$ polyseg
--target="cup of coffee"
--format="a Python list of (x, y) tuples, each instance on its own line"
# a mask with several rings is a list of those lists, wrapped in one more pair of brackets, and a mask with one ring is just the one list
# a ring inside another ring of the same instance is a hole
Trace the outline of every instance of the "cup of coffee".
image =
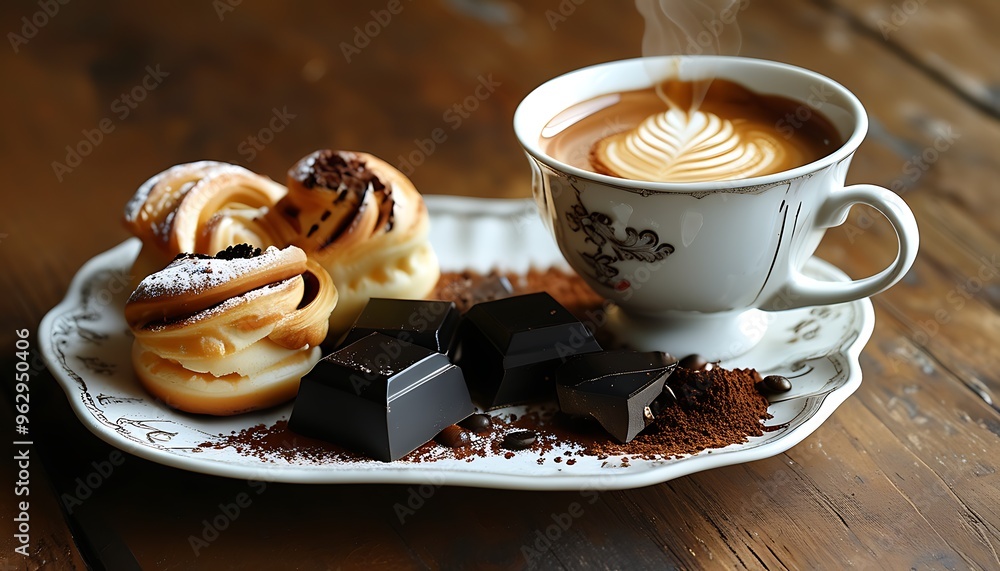
[[(542, 217), (568, 263), (596, 292), (611, 302), (608, 324), (620, 341), (636, 348), (662, 350), (681, 355), (696, 352), (720, 360), (744, 353), (763, 337), (768, 312), (851, 301), (879, 293), (897, 282), (913, 264), (918, 247), (918, 229), (911, 211), (896, 193), (868, 184), (844, 186), (849, 163), (867, 131), (868, 118), (858, 99), (843, 86), (817, 73), (778, 62), (726, 56), (669, 56), (609, 62), (571, 72), (544, 83), (523, 99), (514, 115), (514, 130), (529, 159), (533, 174), (533, 192)], [(829, 228), (843, 224), (853, 204), (867, 204), (883, 214), (898, 235), (898, 253), (892, 264), (873, 276), (847, 282), (817, 280), (801, 272)]]

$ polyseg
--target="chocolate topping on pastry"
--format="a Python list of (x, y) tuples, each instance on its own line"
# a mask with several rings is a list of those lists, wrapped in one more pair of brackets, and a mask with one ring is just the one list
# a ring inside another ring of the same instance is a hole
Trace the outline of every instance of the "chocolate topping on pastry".
[(392, 194), (392, 185), (383, 181), (363, 157), (357, 153), (324, 149), (313, 153), (300, 160), (289, 172), (290, 181), (297, 182), (304, 190), (321, 193), (330, 192), (335, 196), (323, 198), (318, 219), (306, 221), (302, 215), (303, 209), (284, 200), (280, 206), (285, 214), (290, 217), (297, 230), (321, 249), (330, 246), (353, 227), (367, 208), (372, 208), (372, 198), (378, 209), (377, 222), (372, 229), (372, 233), (392, 230), (395, 204)]
[(326, 149), (316, 151), (302, 158), (288, 171), (288, 193), (265, 214), (263, 222), (267, 227), (276, 229), (281, 243), (297, 245), (331, 274), (340, 295), (338, 305), (331, 317), (331, 330), (338, 334), (345, 332), (371, 297), (421, 299), (431, 290), (439, 274), (438, 264), (428, 237), (428, 213), (422, 198), (408, 178), (392, 165), (369, 153)]
[(260, 247), (256, 248), (246, 243), (229, 246), (215, 255), (216, 259), (224, 260), (245, 259), (250, 259), (262, 255), (262, 251)]
[(366, 163), (353, 153), (326, 149), (319, 151), (308, 157), (303, 162), (311, 161), (311, 165), (302, 165), (312, 168), (298, 169), (295, 175), (302, 183), (305, 188), (310, 189), (318, 187), (340, 192), (365, 193), (370, 187), (379, 192), (386, 187), (379, 178), (370, 170), (366, 168)]

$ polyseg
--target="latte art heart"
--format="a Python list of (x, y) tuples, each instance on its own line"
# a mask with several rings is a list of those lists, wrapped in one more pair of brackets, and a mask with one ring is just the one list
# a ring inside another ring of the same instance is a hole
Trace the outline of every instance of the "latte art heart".
[[(548, 156), (578, 169), (620, 178), (646, 182), (683, 183), (742, 180), (780, 173), (817, 161), (840, 146), (842, 139), (837, 129), (823, 113), (799, 101), (778, 95), (758, 93), (727, 79), (715, 78), (708, 85), (671, 79), (643, 89), (604, 94), (572, 105), (554, 116), (539, 133), (539, 144)], [(800, 116), (803, 110), (810, 111), (806, 119)]]
[(693, 182), (743, 179), (781, 171), (788, 164), (794, 165), (799, 157), (790, 157), (788, 146), (769, 133), (747, 122), (735, 121), (701, 110), (688, 112), (674, 109), (649, 116), (634, 128), (598, 141), (591, 151), (591, 162), (599, 172), (617, 177), (640, 180), (671, 182)]

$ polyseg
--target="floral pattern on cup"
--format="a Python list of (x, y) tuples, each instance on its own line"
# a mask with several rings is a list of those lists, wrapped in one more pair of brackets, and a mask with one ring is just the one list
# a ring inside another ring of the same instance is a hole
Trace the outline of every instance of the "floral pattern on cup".
[(577, 197), (577, 201), (566, 214), (568, 226), (574, 232), (583, 232), (586, 236), (584, 242), (592, 244), (596, 249), (592, 253), (580, 251), (579, 255), (591, 267), (591, 277), (622, 292), (631, 286), (627, 280), (615, 280), (621, 271), (615, 264), (620, 261), (633, 260), (650, 263), (663, 260), (675, 251), (674, 246), (668, 243), (661, 243), (658, 235), (655, 231), (647, 229), (638, 230), (630, 226), (625, 227), (625, 239), (619, 238), (612, 227), (613, 218), (607, 214), (589, 210), (583, 203), (580, 197), (581, 191), (576, 185), (572, 185)]

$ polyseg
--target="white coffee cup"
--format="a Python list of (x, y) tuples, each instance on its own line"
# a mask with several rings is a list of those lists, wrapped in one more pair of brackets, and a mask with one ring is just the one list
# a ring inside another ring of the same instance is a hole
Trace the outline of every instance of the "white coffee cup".
[[(571, 267), (598, 293), (615, 304), (608, 321), (621, 341), (636, 348), (665, 350), (675, 354), (700, 353), (711, 358), (726, 358), (745, 352), (762, 337), (767, 320), (760, 312), (847, 302), (876, 294), (895, 284), (913, 264), (918, 248), (918, 230), (912, 212), (896, 194), (882, 187), (867, 184), (844, 186), (849, 163), (868, 130), (868, 118), (859, 100), (843, 86), (815, 72), (777, 62), (737, 57), (707, 56), (670, 56), (617, 61), (580, 69), (555, 78), (534, 89), (520, 104), (514, 116), (514, 130), (532, 165), (534, 195), (543, 218)], [(777, 94), (802, 103), (797, 120), (817, 111), (831, 121), (845, 143), (824, 158), (780, 173), (738, 180), (690, 183), (643, 182), (602, 175), (566, 164), (544, 153), (539, 135), (552, 118), (571, 106), (604, 94), (648, 88), (668, 77), (651, 77), (650, 69), (670, 69), (683, 81), (722, 77), (762, 94)], [(803, 275), (802, 270), (828, 229), (844, 223), (853, 204), (866, 204), (880, 211), (892, 225), (898, 238), (898, 256), (884, 270), (867, 278), (845, 282), (821, 281)]]

